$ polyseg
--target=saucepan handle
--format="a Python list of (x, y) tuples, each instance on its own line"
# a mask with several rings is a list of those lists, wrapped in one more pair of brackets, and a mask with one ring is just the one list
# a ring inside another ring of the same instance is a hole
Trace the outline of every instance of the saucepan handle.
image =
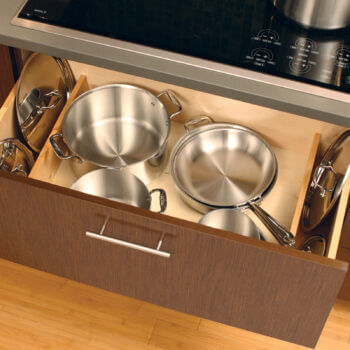
[(260, 207), (254, 203), (248, 203), (249, 207), (252, 211), (270, 231), (276, 239), (281, 245), (287, 246), (295, 248), (295, 239), (294, 235), (285, 228), (272, 217), (264, 210)]
[(192, 119), (187, 122), (186, 122), (184, 126), (187, 133), (191, 131), (191, 128), (196, 126), (199, 124), (204, 123), (202, 122), (207, 122), (207, 124), (211, 124), (215, 122), (214, 121), (210, 116), (201, 116), (195, 119)]
[(157, 98), (159, 98), (164, 95), (164, 96), (168, 97), (168, 98), (172, 104), (176, 107), (177, 110), (168, 117), (171, 119), (180, 113), (181, 113), (182, 109), (182, 107), (180, 103), (175, 95), (172, 91), (166, 90), (157, 95)]
[(166, 210), (167, 206), (167, 199), (166, 192), (162, 189), (157, 188), (150, 191), (150, 193), (151, 197), (154, 193), (159, 192), (159, 199), (160, 207), (160, 211), (158, 211), (158, 213), (162, 213)]
[(63, 135), (59, 133), (58, 133), (51, 136), (50, 137), (50, 143), (54, 151), (58, 158), (65, 160), (76, 158), (79, 162), (82, 162), (81, 158), (75, 155), (66, 155), (64, 154), (56, 140), (58, 138), (62, 139), (63, 141)]

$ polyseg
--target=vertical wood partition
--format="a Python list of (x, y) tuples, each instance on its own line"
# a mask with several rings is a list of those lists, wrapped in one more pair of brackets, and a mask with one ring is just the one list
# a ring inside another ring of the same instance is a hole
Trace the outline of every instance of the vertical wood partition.
[(89, 88), (86, 76), (81, 76), (75, 86), (71, 94), (69, 99), (62, 110), (51, 132), (49, 137), (45, 143), (42, 150), (39, 155), (34, 166), (30, 172), (29, 177), (48, 182), (51, 180), (51, 176), (55, 173), (59, 166), (61, 161), (58, 158), (52, 149), (49, 140), (50, 136), (61, 132), (61, 127), (64, 116), (66, 111), (71, 103), (79, 96), (83, 93), (87, 91)]

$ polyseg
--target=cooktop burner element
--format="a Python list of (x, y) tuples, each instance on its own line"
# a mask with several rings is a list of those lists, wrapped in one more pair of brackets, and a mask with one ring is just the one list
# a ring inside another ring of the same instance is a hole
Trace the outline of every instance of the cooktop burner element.
[(274, 8), (271, 0), (180, 0), (163, 2), (163, 0), (105, 0), (101, 1), (91, 0), (28, 0), (17, 17), (60, 27), (72, 29), (135, 43), (257, 71), (317, 85), (345, 92), (350, 92), (350, 27), (334, 31), (308, 30), (287, 19)]

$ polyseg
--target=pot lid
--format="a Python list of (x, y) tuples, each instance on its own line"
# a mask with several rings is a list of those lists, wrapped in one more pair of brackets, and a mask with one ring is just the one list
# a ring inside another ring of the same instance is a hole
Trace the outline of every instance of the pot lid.
[(303, 209), (303, 218), (302, 223), (305, 230), (308, 231), (316, 227), (329, 213), (335, 205), (350, 174), (350, 153), (344, 151), (344, 145), (349, 140), (350, 130), (347, 130), (338, 137), (329, 147), (326, 151), (321, 161), (314, 171), (313, 178), (309, 186)]
[[(42, 146), (43, 141), (47, 135), (41, 135), (43, 129), (47, 130), (42, 125), (36, 128), (44, 113), (49, 110), (56, 110), (56, 114), (60, 113), (58, 108), (62, 107), (74, 86), (74, 77), (67, 61), (63, 59), (37, 53), (33, 53), (27, 61), (21, 73), (19, 80), (17, 89), (16, 102), (17, 118), (19, 126), (25, 140), (28, 144), (35, 152), (39, 152)], [(55, 119), (50, 117), (44, 123), (54, 123)]]

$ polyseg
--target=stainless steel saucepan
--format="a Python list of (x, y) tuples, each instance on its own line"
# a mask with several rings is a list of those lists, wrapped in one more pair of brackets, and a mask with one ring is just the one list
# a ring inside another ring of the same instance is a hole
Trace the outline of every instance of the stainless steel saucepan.
[[(277, 159), (272, 149), (264, 139), (253, 131), (242, 126), (228, 123), (214, 123), (210, 117), (204, 117), (200, 119), (188, 122), (185, 126), (187, 132), (176, 144), (170, 156), (170, 171), (176, 186), (183, 200), (199, 211), (205, 213), (213, 209), (226, 208), (248, 208), (253, 211), (271, 232), (280, 244), (288, 246), (294, 246), (295, 240), (293, 235), (256, 204), (273, 188), (277, 175)], [(192, 130), (188, 128), (202, 122), (207, 122), (207, 125), (203, 125)]]
[[(62, 159), (78, 158), (102, 167), (119, 168), (147, 160), (153, 165), (157, 165), (161, 162), (167, 142), (170, 130), (170, 119), (180, 113), (182, 108), (174, 94), (169, 91), (165, 91), (156, 96), (144, 89), (135, 86), (120, 84), (112, 84), (99, 87), (88, 91), (79, 97), (70, 105), (65, 114), (62, 126), (62, 134), (56, 134), (50, 137), (51, 144), (58, 157)], [(159, 98), (164, 95), (169, 98), (170, 102), (175, 106), (176, 112), (169, 114), (165, 106)], [(73, 154), (65, 156), (56, 139), (63, 139)]]
[(208, 226), (228, 231), (245, 236), (261, 240), (261, 233), (259, 229), (252, 219), (241, 211), (236, 209), (216, 209), (218, 210), (213, 210), (206, 214), (200, 219), (199, 223)]
[(77, 180), (71, 187), (72, 189), (89, 194), (105, 198), (146, 209), (150, 209), (153, 194), (157, 192), (159, 193), (160, 208), (159, 213), (163, 213), (166, 209), (167, 205), (167, 200), (165, 191), (161, 189), (153, 189), (150, 193), (145, 184), (134, 175), (129, 172), (125, 169), (112, 169), (104, 168), (89, 172)]

